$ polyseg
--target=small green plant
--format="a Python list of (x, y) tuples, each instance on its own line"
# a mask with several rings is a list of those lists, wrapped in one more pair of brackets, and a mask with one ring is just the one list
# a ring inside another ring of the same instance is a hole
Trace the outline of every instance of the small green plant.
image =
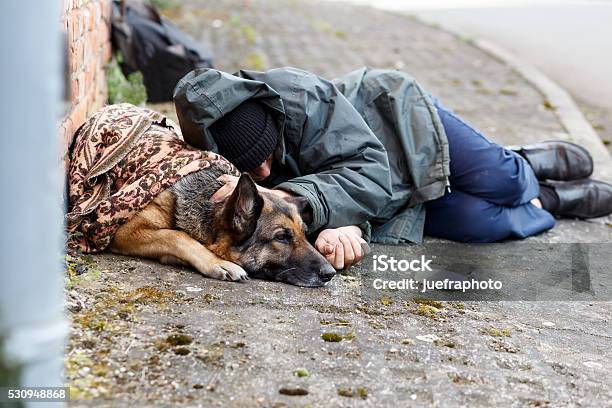
[(324, 341), (329, 342), (340, 342), (344, 340), (351, 341), (355, 339), (355, 333), (352, 331), (350, 331), (345, 334), (344, 335), (332, 332), (326, 332), (321, 334), (321, 337)]
[(246, 66), (249, 68), (259, 71), (261, 71), (265, 69), (265, 64), (264, 59), (262, 55), (257, 53), (250, 53), (246, 58)]
[(493, 337), (511, 337), (512, 329), (510, 328), (503, 328), (501, 329), (493, 327), (488, 327), (490, 328), (484, 328), (480, 330), (482, 334), (487, 334)]
[(143, 83), (143, 78), (142, 73), (138, 72), (131, 73), (126, 79), (119, 66), (117, 60), (113, 59), (108, 66), (107, 71), (108, 104), (116, 104), (126, 102), (137, 106), (143, 104), (147, 98), (146, 89)]
[(65, 274), (65, 283), (68, 290), (72, 289), (83, 281), (99, 280), (101, 273), (91, 255), (86, 255), (73, 253), (71, 254), (65, 254), (63, 259)]
[(151, 4), (155, 6), (156, 8), (161, 9), (165, 9), (175, 7), (177, 6), (177, 1), (175, 0), (150, 0)]
[(343, 337), (342, 335), (335, 333), (330, 332), (326, 332), (326, 333), (321, 334), (321, 337), (324, 341), (329, 342), (338, 342), (342, 341)]
[(258, 35), (256, 31), (252, 26), (248, 24), (244, 24), (243, 26), (242, 24), (241, 31), (243, 36), (246, 40), (248, 44), (254, 44)]
[(313, 29), (317, 30), (329, 35), (333, 35), (341, 39), (345, 39), (349, 36), (345, 31), (341, 30), (337, 30), (329, 23), (325, 21), (321, 20), (310, 20), (310, 24)]
[(309, 371), (305, 368), (300, 368), (294, 371), (294, 375), (298, 377), (307, 377), (310, 375)]
[(384, 297), (380, 298), (380, 303), (384, 306), (389, 306), (393, 304), (394, 303), (393, 299), (392, 299), (388, 297)]
[(338, 396), (339, 395), (345, 397), (353, 398), (354, 397), (359, 397), (362, 399), (367, 399), (368, 395), (368, 390), (364, 387), (358, 387), (355, 389), (351, 387), (342, 387), (337, 389)]

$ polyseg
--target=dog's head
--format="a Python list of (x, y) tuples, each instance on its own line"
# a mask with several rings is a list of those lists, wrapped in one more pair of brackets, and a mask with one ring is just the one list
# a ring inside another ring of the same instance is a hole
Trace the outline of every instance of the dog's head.
[(215, 217), (215, 252), (221, 252), (221, 256), (238, 264), (253, 278), (284, 282), (295, 285), (309, 287), (322, 286), (335, 275), (335, 270), (329, 263), (308, 241), (305, 235), (305, 225), (301, 213), (305, 209), (306, 200), (301, 198), (283, 199), (271, 194), (259, 193), (255, 184), (249, 175), (245, 173), (240, 178), (234, 191), (224, 203), (223, 210)]

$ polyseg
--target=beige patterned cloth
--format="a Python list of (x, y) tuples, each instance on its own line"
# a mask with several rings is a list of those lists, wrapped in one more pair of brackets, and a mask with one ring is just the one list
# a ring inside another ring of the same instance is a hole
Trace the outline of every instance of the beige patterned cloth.
[(107, 106), (89, 118), (76, 134), (68, 173), (69, 187), (69, 208), (66, 217), (66, 227), (69, 234), (67, 247), (87, 253), (100, 252), (107, 248), (118, 228), (145, 207), (160, 193), (188, 174), (214, 165), (227, 174), (239, 175), (238, 170), (229, 162), (218, 154), (193, 148), (183, 141), (178, 126), (157, 112), (127, 104)]

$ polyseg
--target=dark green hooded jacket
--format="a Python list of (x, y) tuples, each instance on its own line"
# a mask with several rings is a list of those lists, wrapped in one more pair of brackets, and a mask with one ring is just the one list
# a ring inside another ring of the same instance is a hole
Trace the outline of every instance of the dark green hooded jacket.
[(188, 74), (175, 86), (174, 97), (177, 113), (185, 140), (193, 146), (206, 150), (219, 151), (208, 129), (210, 125), (244, 101), (253, 98), (267, 105), (275, 115), (281, 137), (275, 152), (271, 176), (263, 183), (307, 198), (313, 210), (313, 220), (309, 226), (310, 232), (347, 225), (360, 225), (375, 243), (422, 242), (425, 212), (422, 203), (442, 196), (448, 183), (449, 167), (448, 142), (436, 110), (427, 94), (411, 76), (398, 71), (362, 68), (331, 82), (313, 74), (294, 68), (277, 68), (265, 72), (241, 71), (233, 75), (212, 69), (197, 69)]

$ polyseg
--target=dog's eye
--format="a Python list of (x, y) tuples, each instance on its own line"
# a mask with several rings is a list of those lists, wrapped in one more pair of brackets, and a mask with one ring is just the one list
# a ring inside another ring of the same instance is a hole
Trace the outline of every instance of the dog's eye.
[(292, 233), (286, 230), (284, 230), (276, 233), (274, 237), (274, 240), (284, 243), (291, 243), (293, 239)]

